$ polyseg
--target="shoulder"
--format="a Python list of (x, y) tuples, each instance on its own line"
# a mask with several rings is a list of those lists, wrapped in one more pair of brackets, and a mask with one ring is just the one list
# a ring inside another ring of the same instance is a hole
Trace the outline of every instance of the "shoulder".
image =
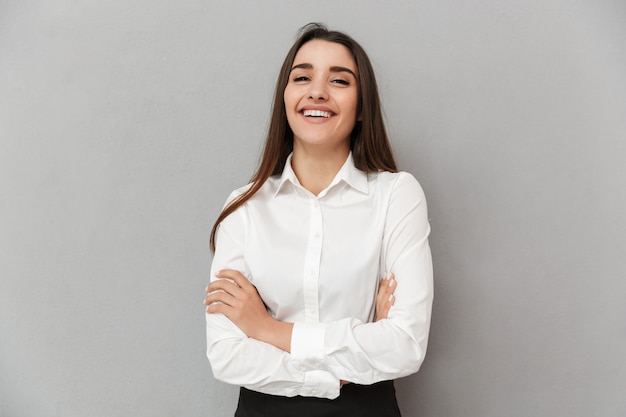
[(252, 185), (252, 183), (248, 184), (240, 187), (232, 191), (229, 195), (226, 201), (226, 204), (228, 204), (246, 192)]
[[(246, 201), (243, 206), (247, 206), (248, 202), (252, 202), (266, 199), (274, 195), (278, 189), (280, 177), (269, 177), (257, 192)], [(252, 187), (252, 183), (249, 183), (236, 189), (231, 192), (226, 201), (225, 205), (229, 204), (234, 200), (246, 192)]]
[(370, 175), (370, 181), (376, 182), (376, 188), (382, 191), (388, 192), (391, 196), (396, 195), (404, 195), (416, 199), (425, 200), (424, 192), (418, 180), (410, 173), (402, 171), (398, 172), (392, 172), (383, 171), (371, 174)]

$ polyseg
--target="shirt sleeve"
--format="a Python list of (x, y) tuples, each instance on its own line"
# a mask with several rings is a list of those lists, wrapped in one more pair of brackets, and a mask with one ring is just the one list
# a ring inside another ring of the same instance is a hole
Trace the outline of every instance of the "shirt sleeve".
[[(257, 391), (274, 395), (293, 396), (297, 395), (330, 398), (335, 398), (339, 395), (340, 381), (328, 371), (313, 367), (304, 368), (292, 362), (290, 354), (269, 344), (250, 338), (226, 317), (222, 314), (206, 314), (207, 355), (216, 379), (235, 385), (239, 385)], [(211, 268), (211, 280), (216, 280), (215, 274), (222, 269), (234, 269), (239, 271), (251, 281), (252, 276), (244, 258), (245, 219), (238, 209), (221, 223), (216, 238), (216, 249)]]
[(364, 323), (352, 317), (327, 323), (295, 323), (292, 336), (291, 358), (296, 367), (305, 371), (313, 369), (326, 370), (339, 379), (361, 384), (371, 384), (379, 381), (398, 378), (417, 372), (424, 359), (429, 332), (433, 297), (433, 270), (428, 238), (430, 231), (425, 197), (421, 187), (412, 175), (403, 172), (397, 176), (390, 195), (382, 244), (381, 267), (387, 272), (393, 272), (397, 283), (395, 294), (396, 300), (389, 313), (388, 318), (374, 323)]

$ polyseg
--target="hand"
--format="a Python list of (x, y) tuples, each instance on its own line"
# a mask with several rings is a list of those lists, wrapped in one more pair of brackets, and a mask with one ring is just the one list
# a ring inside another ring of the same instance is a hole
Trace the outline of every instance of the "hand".
[(221, 270), (215, 276), (222, 279), (211, 282), (206, 289), (208, 295), (203, 303), (208, 306), (206, 310), (208, 314), (222, 313), (238, 327), (249, 337), (271, 344), (280, 349), (290, 353), (291, 337), (293, 324), (279, 321), (271, 317), (255, 286), (238, 271), (234, 270)]
[(207, 305), (207, 313), (222, 313), (228, 318), (248, 336), (253, 337), (261, 329), (268, 325), (269, 321), (273, 320), (269, 314), (255, 286), (251, 283), (239, 271), (233, 270), (221, 270), (215, 276), (222, 279), (214, 281), (206, 288), (208, 295), (205, 299), (205, 305)]
[(381, 280), (376, 298), (376, 308), (375, 321), (379, 321), (388, 317), (389, 310), (395, 301), (394, 293), (397, 286), (397, 282), (393, 273), (390, 273), (389, 275)]

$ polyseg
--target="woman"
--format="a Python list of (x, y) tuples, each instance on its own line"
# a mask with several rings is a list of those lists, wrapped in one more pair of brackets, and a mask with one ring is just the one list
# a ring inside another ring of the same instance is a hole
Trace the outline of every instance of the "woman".
[(364, 50), (351, 37), (316, 24), (306, 25), (283, 63), (277, 84), (271, 121), (261, 163), (250, 185), (234, 191), (212, 230), (211, 241), (214, 256), (207, 299), (207, 353), (216, 379), (242, 386), (236, 416), (399, 416), (392, 380), (416, 372), (425, 357), (433, 294), (431, 257), (427, 239), (430, 231), (424, 195), (417, 181), (408, 173), (398, 172), (384, 126), (374, 73)]

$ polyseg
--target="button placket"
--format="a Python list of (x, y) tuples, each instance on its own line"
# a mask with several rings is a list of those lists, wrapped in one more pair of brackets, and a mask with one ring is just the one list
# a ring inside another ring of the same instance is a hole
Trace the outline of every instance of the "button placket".
[(320, 205), (318, 200), (315, 198), (311, 200), (309, 233), (305, 259), (304, 280), (303, 284), (305, 311), (305, 320), (308, 322), (319, 322), (319, 268), (321, 257), (323, 235), (322, 226), (322, 214)]

